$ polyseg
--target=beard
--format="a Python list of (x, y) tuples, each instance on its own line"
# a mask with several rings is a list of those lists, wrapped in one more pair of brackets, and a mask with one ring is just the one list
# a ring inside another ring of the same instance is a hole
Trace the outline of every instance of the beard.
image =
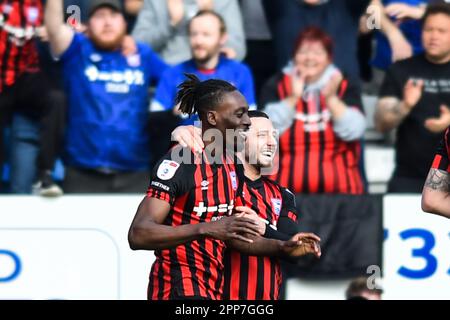
[(200, 56), (197, 54), (196, 53), (194, 49), (192, 51), (192, 56), (195, 61), (201, 64), (205, 64), (217, 55), (220, 50), (221, 49), (213, 49), (209, 49), (211, 50), (205, 49), (202, 50), (206, 52), (204, 53)]
[(99, 36), (98, 36), (91, 32), (89, 33), (89, 37), (93, 43), (96, 48), (103, 51), (113, 51), (121, 47), (124, 38), (126, 34), (126, 31), (124, 30), (111, 40), (104, 40)]

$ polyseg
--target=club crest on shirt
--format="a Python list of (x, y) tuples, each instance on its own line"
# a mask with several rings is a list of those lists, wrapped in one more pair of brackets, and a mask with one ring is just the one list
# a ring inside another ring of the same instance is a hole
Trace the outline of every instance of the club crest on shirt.
[(161, 179), (162, 180), (168, 180), (172, 178), (175, 174), (177, 170), (180, 166), (177, 162), (169, 160), (164, 160), (160, 165), (158, 168), (157, 173), (157, 177)]
[(128, 57), (127, 58), (127, 62), (129, 66), (133, 67), (137, 67), (141, 65), (141, 61), (140, 56), (139, 54), (135, 54)]
[(8, 14), (10, 14), (12, 12), (13, 8), (14, 7), (9, 4), (4, 4), (2, 9), (3, 13)]
[(236, 173), (235, 171), (231, 171), (230, 173), (230, 177), (232, 185), (233, 190), (237, 190), (237, 182)]
[(89, 57), (92, 62), (96, 63), (101, 61), (102, 60), (102, 56), (100, 54), (94, 53), (89, 56), (91, 57)]
[(271, 200), (274, 212), (277, 216), (280, 215), (282, 204), (282, 200), (278, 198), (272, 198)]
[(29, 22), (34, 23), (38, 20), (39, 15), (39, 11), (37, 7), (29, 7), (27, 10), (27, 17), (29, 21)]

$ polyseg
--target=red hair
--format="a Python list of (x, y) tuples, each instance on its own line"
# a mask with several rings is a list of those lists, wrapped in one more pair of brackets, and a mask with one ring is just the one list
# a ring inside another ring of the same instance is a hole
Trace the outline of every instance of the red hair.
[(295, 41), (293, 56), (295, 56), (297, 52), (304, 42), (309, 41), (316, 41), (321, 43), (325, 49), (331, 61), (333, 58), (333, 50), (334, 48), (333, 41), (329, 34), (324, 31), (318, 27), (310, 26), (305, 29), (300, 33)]

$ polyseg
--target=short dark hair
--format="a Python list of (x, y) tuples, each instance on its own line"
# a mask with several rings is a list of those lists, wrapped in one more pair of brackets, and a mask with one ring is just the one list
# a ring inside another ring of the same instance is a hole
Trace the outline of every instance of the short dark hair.
[(227, 81), (216, 79), (210, 79), (202, 82), (195, 74), (184, 74), (188, 79), (181, 83), (178, 87), (179, 90), (176, 97), (176, 105), (180, 104), (180, 111), (185, 114), (191, 115), (197, 113), (202, 117), (210, 110), (214, 110), (222, 101), (224, 94), (237, 91), (237, 88)]
[(220, 29), (220, 33), (223, 34), (227, 32), (226, 24), (225, 21), (221, 15), (216, 12), (212, 10), (201, 10), (197, 12), (196, 15), (191, 18), (188, 25), (188, 30), (190, 33), (190, 29), (192, 21), (196, 18), (207, 15), (211, 15), (215, 17), (219, 20)]
[(359, 277), (353, 280), (352, 280), (348, 287), (346, 291), (346, 299), (353, 299), (361, 297), (362, 293), (365, 292), (369, 292), (381, 294), (384, 292), (381, 288), (377, 288), (369, 289), (367, 284), (368, 278), (366, 277)]
[(249, 113), (248, 114), (249, 118), (264, 118), (269, 119), (269, 117), (265, 112), (257, 110), (251, 110), (247, 112)]
[(440, 14), (444, 14), (450, 17), (450, 3), (438, 2), (440, 3), (436, 3), (428, 5), (426, 10), (422, 19), (422, 25), (425, 25), (426, 20), (431, 16), (433, 15)]

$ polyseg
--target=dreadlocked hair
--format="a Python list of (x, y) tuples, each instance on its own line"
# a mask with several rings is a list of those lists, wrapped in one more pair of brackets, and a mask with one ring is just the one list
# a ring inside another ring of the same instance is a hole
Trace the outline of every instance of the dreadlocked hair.
[(195, 74), (184, 74), (188, 79), (181, 83), (178, 87), (179, 90), (176, 97), (176, 105), (180, 105), (180, 110), (183, 114), (187, 114), (190, 116), (196, 113), (201, 117), (208, 111), (216, 108), (221, 102), (224, 94), (238, 90), (237, 88), (225, 80), (212, 79), (201, 82)]

